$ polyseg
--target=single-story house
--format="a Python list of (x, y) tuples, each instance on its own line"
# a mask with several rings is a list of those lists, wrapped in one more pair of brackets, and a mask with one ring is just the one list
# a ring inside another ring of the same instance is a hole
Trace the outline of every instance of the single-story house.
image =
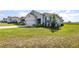
[(57, 14), (45, 13), (40, 13), (34, 10), (33, 9), (30, 13), (25, 16), (25, 24), (28, 26), (34, 26), (40, 24), (44, 26), (51, 26), (51, 21), (55, 19), (56, 19), (57, 25), (58, 23), (61, 27), (61, 24), (63, 24), (63, 21), (62, 17), (58, 16)]
[(21, 22), (20, 18), (15, 16), (14, 17), (8, 16), (7, 19), (7, 23), (16, 23), (17, 21), (17, 23)]

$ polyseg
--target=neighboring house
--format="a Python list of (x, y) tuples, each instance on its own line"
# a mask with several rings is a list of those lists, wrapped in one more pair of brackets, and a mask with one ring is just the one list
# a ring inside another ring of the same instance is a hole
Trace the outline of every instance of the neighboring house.
[(6, 23), (7, 22), (7, 18), (3, 18), (2, 23)]
[(17, 23), (21, 22), (20, 18), (18, 17), (14, 17), (8, 16), (7, 19), (7, 23)]
[(25, 20), (25, 24), (28, 26), (34, 26), (40, 24), (47, 27), (51, 26), (51, 22), (53, 19), (54, 16), (58, 25), (59, 23), (60, 27), (62, 23), (63, 25), (63, 19), (56, 14), (44, 13), (40, 13), (36, 11), (32, 10), (29, 14), (26, 15)]

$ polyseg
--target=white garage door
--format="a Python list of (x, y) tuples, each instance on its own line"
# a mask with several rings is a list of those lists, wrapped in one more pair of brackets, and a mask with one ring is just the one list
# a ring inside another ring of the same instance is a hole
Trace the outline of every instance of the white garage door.
[(27, 20), (26, 22), (27, 26), (32, 26), (36, 24), (36, 21), (34, 20)]

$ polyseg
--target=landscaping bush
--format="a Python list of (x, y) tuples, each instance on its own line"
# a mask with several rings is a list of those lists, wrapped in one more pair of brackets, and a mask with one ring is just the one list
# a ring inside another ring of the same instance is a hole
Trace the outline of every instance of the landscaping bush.
[(43, 24), (36, 24), (38, 25), (34, 25), (37, 27), (43, 27)]
[(64, 26), (64, 24), (61, 24), (61, 26)]

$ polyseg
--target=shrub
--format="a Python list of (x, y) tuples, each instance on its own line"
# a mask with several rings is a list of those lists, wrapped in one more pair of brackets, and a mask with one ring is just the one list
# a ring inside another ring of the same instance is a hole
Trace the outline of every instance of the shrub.
[(55, 16), (57, 15), (53, 15), (51, 21), (51, 29), (54, 30), (59, 30), (61, 26), (64, 26), (63, 22), (62, 24), (58, 23)]
[(34, 25), (37, 27), (43, 27), (43, 24), (36, 24), (38, 25)]
[(64, 26), (64, 24), (61, 24), (61, 26)]

